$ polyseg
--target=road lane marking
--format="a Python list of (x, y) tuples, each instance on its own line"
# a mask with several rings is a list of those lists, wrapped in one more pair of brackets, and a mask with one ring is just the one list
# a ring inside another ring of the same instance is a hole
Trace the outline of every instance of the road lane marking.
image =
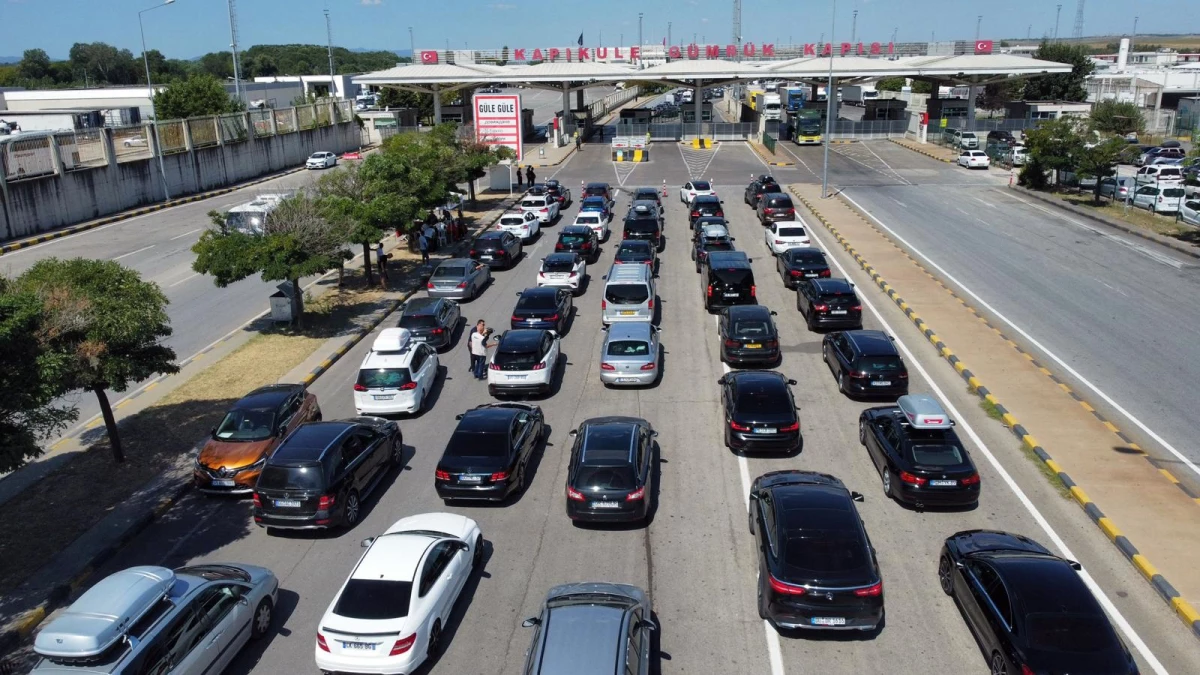
[[(1051, 351), (1028, 332), (994, 308), (976, 293), (915, 247), (849, 196), (843, 194), (846, 200), (867, 216), (910, 251), (920, 257), (926, 264), (939, 272), (944, 279), (957, 286), (983, 308), (1019, 334), (1030, 344), (1056, 363), (1060, 367), (1167, 450), (1197, 476), (1200, 476), (1200, 467), (1139, 419), (1119, 404), (1110, 396), (1073, 368), (1055, 353)], [(1113, 239), (1120, 239), (1106, 234)], [(1091, 408), (1085, 404), (1085, 408)]]
[[(895, 338), (895, 343), (917, 370), (957, 424), (966, 433), (1013, 493), (1066, 559), (1078, 560), (1058, 534), (976, 432), (970, 423), (956, 408), (943, 391), (934, 381), (922, 363), (867, 297), (860, 296), (863, 305), (867, 307), (887, 332)], [(1086, 569), (1081, 569), (1079, 575), (1127, 639), (1157, 675), (1168, 675), (1168, 672)], [(849, 278), (848, 272), (833, 255), (828, 255), (826, 259), (834, 263), (844, 278)], [(834, 251), (813, 231), (809, 235), (827, 252)], [(867, 213), (851, 199), (845, 197), (863, 212)]]
[(110, 260), (115, 261), (128, 257), (155, 247), (153, 244), (121, 255), (120, 255), (110, 259)]
[(200, 276), (200, 273), (193, 273), (193, 274), (169, 285), (169, 287), (174, 287), (181, 284), (186, 282), (196, 277)]
[(899, 179), (907, 184), (911, 185), (912, 183), (902, 176), (892, 167), (866, 143), (859, 144), (874, 156), (890, 171)]
[(197, 228), (176, 236), (169, 239), (169, 241), (174, 241), (181, 238), (185, 237), (200, 231), (200, 228)]

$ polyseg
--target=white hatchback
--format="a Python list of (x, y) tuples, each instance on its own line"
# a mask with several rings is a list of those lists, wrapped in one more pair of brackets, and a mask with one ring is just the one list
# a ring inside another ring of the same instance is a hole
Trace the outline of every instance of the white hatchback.
[(705, 195), (716, 195), (715, 188), (711, 181), (697, 180), (686, 182), (680, 189), (680, 199), (682, 203), (690, 205), (693, 199), (698, 196)]
[(978, 168), (987, 169), (990, 165), (990, 160), (985, 152), (977, 150), (965, 150), (958, 156), (957, 164), (967, 168)]
[(497, 224), (496, 229), (510, 233), (519, 238), (524, 242), (528, 242), (538, 235), (540, 231), (540, 220), (535, 214), (528, 212), (510, 212), (502, 215)]
[(542, 263), (537, 276), (537, 287), (549, 286), (568, 289), (577, 295), (587, 273), (587, 261), (577, 253), (568, 251), (552, 253), (542, 259)]
[(801, 220), (794, 221), (778, 221), (770, 223), (764, 230), (765, 241), (774, 256), (793, 248), (806, 248), (812, 246), (806, 224)]
[(353, 391), (355, 409), (357, 415), (376, 415), (406, 413), (411, 414), (420, 411), (439, 374), (439, 358), (435, 349), (429, 345), (413, 340), (409, 330), (402, 328), (385, 328), (379, 334), (361, 365)]
[(533, 213), (541, 223), (550, 223), (556, 220), (559, 215), (559, 204), (557, 199), (551, 196), (541, 195), (526, 195), (522, 200), (520, 204), (521, 211), (525, 213)]
[(603, 242), (607, 240), (609, 233), (609, 225), (607, 217), (602, 213), (594, 211), (587, 211), (577, 214), (572, 225), (579, 226), (590, 227), (596, 234), (598, 241)]
[(505, 332), (501, 337), (490, 360), (487, 378), (489, 394), (493, 396), (531, 394), (547, 394), (551, 391), (554, 374), (560, 355), (560, 339), (554, 331), (539, 329), (513, 329)]

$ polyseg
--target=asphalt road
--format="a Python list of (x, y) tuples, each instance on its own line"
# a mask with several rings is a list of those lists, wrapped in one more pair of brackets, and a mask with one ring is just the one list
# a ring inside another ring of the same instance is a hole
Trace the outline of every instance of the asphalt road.
[[(526, 494), (502, 507), (444, 506), (433, 491), (432, 471), (459, 412), (491, 400), (484, 385), (469, 378), (462, 339), (441, 357), (445, 373), (424, 415), (400, 421), (408, 451), (407, 467), (384, 483), (355, 532), (271, 536), (251, 524), (249, 502), (190, 495), (118, 553), (99, 574), (137, 564), (179, 565), (194, 561), (244, 561), (269, 566), (282, 580), (277, 633), (241, 654), (230, 673), (313, 673), (313, 635), (328, 602), (360, 554), (359, 539), (381, 532), (396, 519), (416, 513), (449, 510), (478, 519), (488, 543), (485, 570), (468, 583), (445, 637), (446, 651), (432, 672), (518, 674), (530, 637), (519, 621), (535, 613), (548, 587), (567, 581), (600, 580), (633, 583), (649, 591), (661, 626), (658, 667), (663, 673), (875, 673), (986, 673), (986, 663), (955, 605), (937, 589), (936, 558), (942, 538), (958, 530), (986, 527), (1025, 533), (1057, 549), (1040, 523), (1052, 528), (1105, 594), (1162, 666), (1157, 669), (1139, 655), (1142, 672), (1200, 672), (1194, 638), (1078, 508), (1048, 485), (1003, 428), (985, 418), (958, 378), (859, 272), (849, 272), (898, 337), (916, 351), (909, 358), (913, 392), (943, 392), (958, 411), (959, 431), (978, 435), (969, 445), (983, 476), (983, 498), (975, 511), (917, 513), (885, 500), (868, 456), (856, 441), (856, 417), (867, 404), (843, 398), (820, 358), (820, 336), (805, 330), (761, 240), (762, 230), (740, 199), (748, 175), (766, 167), (748, 147), (730, 143), (708, 153), (708, 165), (669, 144), (655, 144), (651, 163), (620, 168), (590, 147), (559, 168), (556, 176), (572, 187), (581, 180), (605, 180), (628, 187), (665, 181), (674, 188), (693, 175), (711, 177), (724, 197), (734, 236), (753, 259), (760, 301), (776, 310), (786, 351), (781, 371), (796, 379), (805, 440), (803, 453), (793, 458), (737, 457), (721, 444), (716, 321), (703, 311), (699, 282), (687, 254), (688, 231), (676, 190), (667, 196), (667, 241), (659, 282), (665, 361), (662, 383), (644, 390), (607, 390), (598, 382), (599, 282), (576, 300), (577, 312), (564, 339), (565, 364), (552, 395), (540, 401), (552, 430)], [(752, 477), (786, 467), (832, 472), (867, 497), (859, 509), (880, 557), (888, 611), (886, 626), (875, 635), (779, 635), (758, 618), (755, 605), (755, 555), (746, 526), (746, 491)], [(579, 528), (565, 518), (563, 493), (570, 429), (589, 417), (617, 414), (644, 416), (656, 426), (662, 459), (655, 491), (657, 507), (649, 526), (634, 528)], [(537, 260), (551, 248), (557, 227), (550, 227), (515, 270), (498, 272), (493, 286), (463, 309), (467, 322), (482, 318), (503, 329), (518, 291), (532, 283)], [(358, 366), (371, 341), (370, 336), (312, 385), (327, 418), (353, 415), (351, 387)], [(611, 260), (616, 241), (610, 240), (592, 271), (596, 283)], [(803, 167), (775, 172), (783, 180), (801, 180)], [(839, 249), (830, 255), (844, 266), (851, 263)], [(830, 243), (826, 233), (813, 232), (820, 245)], [(866, 327), (881, 327), (880, 319), (870, 314)]]
[[(1195, 338), (1200, 332), (1200, 261), (1139, 238), (1069, 215), (1006, 188), (1007, 171), (977, 172), (929, 160), (888, 142), (836, 146), (832, 183), (982, 300), (1016, 327), (1008, 332), (1024, 337), (1025, 346), (1061, 376), (1071, 375), (1076, 389), (1144, 447), (1158, 454), (1177, 476), (1200, 485), (1200, 447), (1195, 441), (1193, 401), (1200, 397), (1200, 345)], [(795, 148), (798, 156), (818, 167), (817, 149)], [(1163, 448), (1169, 445), (1194, 464), (1190, 466)]]

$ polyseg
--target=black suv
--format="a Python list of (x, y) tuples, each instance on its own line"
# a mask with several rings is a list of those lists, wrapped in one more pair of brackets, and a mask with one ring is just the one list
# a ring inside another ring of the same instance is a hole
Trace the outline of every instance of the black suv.
[(415, 297), (406, 302), (397, 326), (409, 330), (413, 339), (424, 342), (439, 350), (450, 346), (461, 317), (460, 307), (455, 301), (443, 298)]
[(645, 217), (641, 214), (636, 213), (631, 209), (624, 222), (623, 229), (623, 240), (641, 240), (650, 242), (656, 250), (661, 250), (662, 244), (662, 226), (660, 218), (656, 212)]
[(779, 334), (773, 318), (777, 313), (762, 305), (738, 305), (721, 310), (718, 327), (718, 335), (721, 340), (720, 357), (722, 362), (734, 365), (749, 364), (766, 365), (780, 363), (782, 356), (779, 343)]
[(789, 249), (776, 257), (777, 269), (785, 286), (789, 288), (795, 288), (799, 280), (806, 279), (827, 278), (831, 277), (831, 271), (824, 253), (818, 249), (803, 247)]
[(647, 420), (631, 417), (610, 416), (590, 419), (583, 422), (578, 429), (570, 432), (574, 440), (571, 454), (566, 487), (566, 513), (572, 521), (609, 522), (643, 522), (650, 513), (653, 494), (652, 478), (657, 464), (654, 437), (658, 435)]
[(711, 312), (728, 306), (757, 303), (755, 282), (749, 259), (744, 252), (734, 251), (712, 251), (708, 256), (708, 263), (701, 271), (701, 287), (705, 293), (705, 309)]
[(908, 373), (892, 338), (884, 332), (876, 330), (853, 330), (826, 334), (822, 343), (822, 356), (837, 380), (840, 391), (849, 396), (857, 395), (896, 397), (908, 394)]
[(831, 475), (807, 471), (787, 470), (767, 473), (755, 479), (750, 490), (749, 523), (758, 552), (758, 608), (760, 617), (780, 628), (876, 630), (884, 619), (883, 585), (876, 556), (855, 503), (863, 501), (862, 494), (848, 491), (842, 481)]
[(458, 423), (435, 469), (435, 489), (439, 497), (447, 501), (454, 499), (500, 501), (526, 487), (530, 462), (544, 436), (544, 416), (540, 406), (520, 403), (500, 403), (482, 405), (457, 416)]
[(758, 219), (763, 226), (768, 225), (773, 222), (794, 220), (795, 216), (794, 204), (788, 195), (781, 193), (767, 193), (760, 198), (757, 208)]
[(658, 204), (661, 213), (662, 208), (661, 195), (658, 189), (651, 187), (640, 187), (635, 189), (632, 198), (633, 202), (644, 201), (652, 201)]
[(853, 285), (844, 279), (836, 278), (822, 279), (800, 279), (796, 286), (796, 307), (805, 318), (810, 332), (825, 327), (862, 329), (862, 302), (857, 298)]
[(362, 502), (379, 484), (389, 468), (402, 466), (404, 461), (402, 435), (397, 423), (375, 417), (358, 417), (345, 420), (308, 423), (300, 426), (283, 441), (263, 467), (253, 494), (253, 520), (260, 527), (287, 529), (310, 529), (354, 526), (362, 514)]
[(747, 205), (753, 208), (757, 208), (758, 202), (761, 195), (765, 192), (782, 192), (782, 188), (778, 184), (773, 177), (764, 175), (755, 179), (749, 184), (744, 192), (744, 200)]
[(555, 246), (555, 252), (575, 252), (590, 262), (594, 262), (599, 258), (600, 252), (599, 240), (595, 232), (591, 227), (570, 225), (565, 227), (560, 230)]
[(1017, 144), (1011, 132), (1006, 130), (994, 130), (987, 133), (985, 144), (989, 145), (994, 144), (999, 144), (1011, 146)]
[(522, 253), (522, 244), (519, 238), (509, 232), (497, 231), (490, 231), (483, 234), (477, 238), (469, 251), (469, 257), (473, 260), (487, 264), (491, 269), (499, 268), (510, 269), (518, 263)]
[(714, 195), (699, 195), (692, 200), (689, 211), (689, 226), (694, 227), (696, 221), (700, 218), (706, 216), (724, 217), (723, 202), (720, 198)]

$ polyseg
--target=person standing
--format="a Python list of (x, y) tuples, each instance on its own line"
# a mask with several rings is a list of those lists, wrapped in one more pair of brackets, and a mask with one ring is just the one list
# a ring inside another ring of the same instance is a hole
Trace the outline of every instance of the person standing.
[(383, 241), (378, 241), (375, 246), (376, 257), (381, 284), (385, 286), (388, 279), (388, 268), (387, 261), (390, 256), (384, 252)]
[(526, 171), (526, 179), (529, 186), (531, 187), (534, 185), (536, 176), (534, 169), (532, 165), (528, 165)]
[(445, 247), (448, 243), (447, 236), (446, 222), (443, 220), (439, 220), (436, 227), (437, 233), (438, 248), (440, 249)]
[(518, 165), (516, 169), (516, 179), (518, 191), (522, 190), (523, 184), (523, 177), (520, 165)]
[(429, 260), (429, 240), (423, 230), (418, 241), (418, 246), (422, 259), (422, 264), (428, 264)]
[(489, 346), (488, 341), (492, 331), (487, 328), (484, 320), (479, 320), (469, 339), (469, 346), (472, 371), (476, 379), (482, 380), (486, 377), (485, 373), (487, 352)]
[(574, 138), (575, 147), (577, 151), (581, 150), (581, 137), (578, 128), (574, 132), (573, 136)]

